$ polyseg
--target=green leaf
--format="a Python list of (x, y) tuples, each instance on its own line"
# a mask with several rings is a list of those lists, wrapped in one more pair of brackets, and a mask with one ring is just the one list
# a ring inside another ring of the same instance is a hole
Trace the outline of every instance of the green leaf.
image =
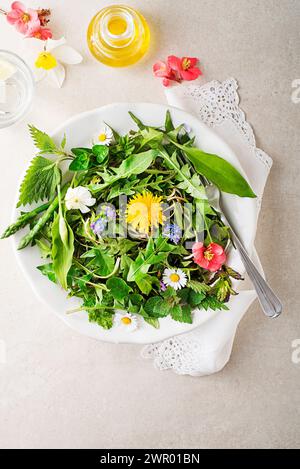
[(176, 305), (172, 308), (171, 312), (171, 316), (174, 320), (185, 323), (192, 324), (192, 320), (191, 307), (190, 305), (186, 305), (182, 306), (180, 305)]
[(61, 143), (61, 147), (64, 151), (64, 149), (66, 145), (66, 134), (64, 133)]
[(37, 267), (38, 271), (39, 269), (43, 275), (47, 276), (49, 280), (55, 283), (57, 282), (56, 276), (54, 271), (53, 268), (53, 264), (51, 263), (47, 264), (45, 264)]
[(56, 214), (52, 226), (52, 251), (53, 269), (55, 273), (57, 279), (61, 285), (66, 291), (67, 288), (67, 275), (72, 264), (73, 255), (74, 251), (74, 237), (73, 232), (71, 228), (61, 214)]
[(101, 174), (104, 179), (104, 184), (96, 184), (90, 187), (94, 191), (101, 191), (105, 188), (109, 186), (120, 179), (128, 178), (132, 175), (142, 174), (152, 163), (158, 154), (157, 151), (152, 149), (138, 154), (133, 154), (124, 160), (121, 165), (117, 168), (112, 168), (116, 174), (113, 175)]
[(135, 277), (135, 281), (141, 292), (147, 295), (149, 295), (152, 289), (153, 277), (147, 274), (139, 273), (140, 274)]
[(86, 170), (89, 168), (90, 160), (90, 155), (86, 152), (82, 152), (80, 155), (76, 156), (69, 166), (69, 170), (72, 171), (79, 171)]
[(60, 182), (61, 178), (61, 172), (57, 166), (56, 163), (42, 156), (35, 156), (31, 163), (20, 186), (20, 195), (17, 207), (46, 199), (50, 199), (54, 194), (57, 186)]
[(109, 148), (105, 145), (95, 145), (92, 147), (92, 151), (93, 153), (96, 157), (97, 162), (100, 164), (104, 162), (108, 156), (109, 152)]
[(146, 273), (151, 265), (163, 262), (166, 260), (170, 252), (171, 252), (177, 247), (168, 243), (167, 238), (160, 237), (153, 241), (152, 237), (148, 241), (144, 254), (141, 252), (133, 263), (131, 264), (127, 278), (127, 281), (135, 281), (138, 273)]
[(210, 289), (211, 288), (207, 285), (205, 283), (194, 280), (189, 280), (187, 286), (191, 288), (194, 292), (199, 293), (204, 293), (209, 291)]
[(206, 296), (205, 293), (196, 293), (195, 291), (191, 290), (190, 290), (188, 298), (188, 303), (193, 307), (195, 307), (199, 305), (205, 297)]
[(229, 310), (229, 309), (226, 305), (219, 301), (218, 301), (216, 297), (212, 296), (206, 296), (206, 297), (201, 303), (198, 307), (206, 310), (211, 309), (215, 311), (220, 310)]
[(45, 259), (51, 256), (51, 247), (49, 243), (44, 239), (36, 239), (35, 242), (39, 249), (42, 258)]
[(34, 126), (33, 125), (29, 125), (29, 129), (30, 133), (35, 145), (40, 151), (41, 153), (45, 153), (54, 154), (58, 152), (58, 149), (55, 143), (51, 137), (45, 133), (41, 131)]
[(117, 300), (123, 302), (124, 300), (132, 290), (123, 279), (116, 277), (112, 277), (107, 280), (106, 285), (110, 291), (113, 297)]
[(119, 167), (119, 168), (115, 169), (116, 174), (118, 178), (126, 178), (132, 175), (137, 174), (141, 174), (150, 166), (157, 155), (157, 150), (148, 150), (148, 151), (132, 155), (125, 159)]
[(88, 311), (89, 321), (91, 322), (95, 322), (100, 326), (107, 330), (112, 328), (113, 324), (113, 314), (107, 311), (94, 309), (95, 310), (90, 310)]
[(159, 329), (160, 325), (159, 320), (156, 318), (149, 317), (145, 317), (143, 318), (145, 322), (146, 322), (150, 325), (157, 329)]
[(201, 184), (199, 178), (194, 177), (191, 179), (180, 167), (174, 155), (172, 158), (162, 147), (159, 154), (165, 161), (169, 167), (175, 170), (179, 178), (182, 182), (182, 187), (187, 192), (197, 199), (201, 199), (206, 198), (205, 189)]
[(243, 176), (239, 172), (237, 169), (224, 159), (216, 155), (207, 153), (202, 150), (181, 145), (175, 142), (172, 143), (182, 150), (198, 172), (218, 187), (221, 191), (237, 195), (241, 197), (248, 197), (252, 198), (256, 197), (250, 186)]
[(167, 133), (172, 132), (170, 131), (174, 130), (174, 126), (172, 120), (171, 115), (169, 110), (167, 110), (165, 120), (165, 129)]
[(90, 262), (86, 265), (92, 265), (96, 267), (96, 271), (97, 275), (105, 277), (112, 273), (114, 269), (115, 264), (114, 257), (107, 254), (99, 247), (93, 249), (88, 251), (81, 256), (81, 258), (92, 258)]
[(155, 145), (155, 143), (160, 143), (165, 135), (162, 132), (152, 128), (148, 128), (140, 131), (143, 138), (140, 143), (140, 148), (142, 148), (147, 145), (151, 143), (152, 149)]
[(147, 127), (143, 124), (141, 120), (136, 117), (133, 113), (129, 111), (129, 114), (130, 116), (136, 124), (140, 130), (146, 129)]

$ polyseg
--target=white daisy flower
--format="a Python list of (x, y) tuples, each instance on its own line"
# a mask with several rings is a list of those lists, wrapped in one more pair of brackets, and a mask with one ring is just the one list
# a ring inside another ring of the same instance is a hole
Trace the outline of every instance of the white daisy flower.
[(30, 48), (30, 55), (29, 59), (36, 82), (46, 78), (47, 78), (60, 89), (65, 79), (65, 69), (63, 64), (72, 65), (82, 63), (82, 56), (73, 48), (67, 45), (64, 37), (58, 40), (48, 39), (47, 41), (43, 41), (33, 38), (26, 39), (26, 44), (28, 44)]
[(111, 129), (111, 128), (106, 125), (105, 124), (95, 136), (94, 135), (93, 143), (97, 145), (104, 145), (109, 146), (112, 141), (113, 137), (113, 133)]
[(79, 209), (82, 213), (86, 213), (90, 211), (89, 207), (95, 204), (96, 200), (97, 199), (93, 198), (89, 190), (83, 186), (79, 186), (75, 188), (68, 188), (67, 192), (65, 196), (65, 202), (67, 210), (75, 209)]
[(163, 275), (163, 283), (166, 285), (171, 287), (176, 290), (180, 289), (186, 285), (187, 283), (187, 277), (185, 273), (180, 269), (165, 269)]
[(115, 313), (114, 322), (115, 326), (121, 327), (125, 330), (129, 332), (132, 332), (136, 330), (138, 326), (137, 317), (129, 313)]

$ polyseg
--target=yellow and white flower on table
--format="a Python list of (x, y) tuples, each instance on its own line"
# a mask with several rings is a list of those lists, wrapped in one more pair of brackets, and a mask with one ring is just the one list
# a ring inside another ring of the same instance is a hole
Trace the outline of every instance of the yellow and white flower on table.
[(112, 130), (109, 126), (105, 125), (103, 125), (95, 135), (93, 139), (93, 143), (96, 145), (102, 145), (109, 146), (111, 143), (113, 139), (113, 134)]
[(114, 321), (114, 325), (123, 329), (127, 331), (127, 332), (131, 332), (135, 331), (138, 327), (138, 322), (136, 316), (130, 313), (125, 312), (121, 313), (117, 312), (118, 313), (115, 313)]
[(187, 277), (185, 273), (180, 269), (176, 269), (175, 268), (171, 269), (165, 269), (163, 275), (163, 283), (167, 286), (169, 286), (176, 290), (180, 289), (186, 286), (187, 282)]
[(75, 209), (79, 209), (83, 213), (87, 213), (91, 210), (89, 207), (95, 205), (96, 199), (92, 197), (90, 191), (86, 188), (82, 186), (79, 186), (74, 188), (68, 188), (65, 197), (65, 202), (67, 210)]
[(64, 65), (74, 65), (82, 62), (82, 56), (72, 47), (66, 44), (66, 40), (63, 36), (61, 39), (57, 40), (50, 39), (45, 42), (32, 38), (26, 40), (30, 50), (29, 57), (30, 64), (36, 81), (42, 80), (46, 78), (50, 80), (55, 85), (60, 88), (64, 82), (66, 73)]

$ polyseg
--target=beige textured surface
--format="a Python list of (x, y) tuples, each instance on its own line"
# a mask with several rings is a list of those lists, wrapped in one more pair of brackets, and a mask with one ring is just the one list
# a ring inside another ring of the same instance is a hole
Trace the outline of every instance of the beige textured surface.
[[(258, 144), (274, 158), (274, 166), (266, 190), (257, 240), (257, 247), (269, 279), (284, 301), (285, 315), (273, 322), (265, 319), (255, 303), (240, 325), (230, 363), (221, 373), (207, 378), (179, 377), (170, 372), (160, 372), (139, 357), (139, 347), (104, 344), (90, 340), (71, 331), (34, 297), (17, 266), (10, 242), (0, 241), (1, 266), (0, 291), (0, 345), (6, 345), (6, 362), (0, 360), (0, 447), (36, 448), (49, 447), (124, 448), (145, 447), (160, 448), (255, 447), (278, 448), (300, 447), (299, 407), (300, 403), (300, 365), (292, 364), (292, 340), (300, 338), (298, 281), (299, 271), (299, 149), (300, 106), (291, 102), (292, 81), (300, 77), (299, 55), (300, 45), (300, 0), (127, 0), (128, 4), (139, 7), (149, 21), (153, 37), (151, 51), (143, 62), (131, 69), (115, 70), (98, 65), (89, 55), (85, 43), (85, 29), (93, 13), (108, 1), (27, 1), (32, 5), (53, 7), (53, 24), (57, 35), (63, 32), (69, 40), (85, 57), (83, 65), (69, 68), (67, 82), (60, 91), (43, 85), (38, 88), (33, 108), (26, 120), (48, 131), (75, 113), (114, 101), (143, 101), (164, 102), (163, 91), (158, 81), (151, 77), (151, 65), (156, 58), (163, 58), (169, 53), (201, 56), (206, 79), (223, 79), (233, 75), (239, 81), (243, 107), (256, 132)], [(31, 155), (25, 150), (29, 140), (24, 122), (0, 132), (1, 166), (1, 231), (9, 221), (18, 180)], [(0, 17), (0, 47), (19, 51), (25, 43)], [(6, 7), (10, 2), (2, 1), (1, 6)]]

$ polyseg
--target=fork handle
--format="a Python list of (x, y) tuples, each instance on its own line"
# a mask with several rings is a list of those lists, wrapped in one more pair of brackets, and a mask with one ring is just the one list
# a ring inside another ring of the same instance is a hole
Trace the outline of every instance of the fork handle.
[(263, 311), (266, 316), (270, 318), (276, 318), (281, 314), (282, 310), (282, 303), (276, 295), (262, 276), (250, 258), (246, 250), (240, 240), (238, 236), (226, 220), (230, 228), (232, 235), (233, 240), (240, 254), (247, 273), (257, 293), (257, 295)]

